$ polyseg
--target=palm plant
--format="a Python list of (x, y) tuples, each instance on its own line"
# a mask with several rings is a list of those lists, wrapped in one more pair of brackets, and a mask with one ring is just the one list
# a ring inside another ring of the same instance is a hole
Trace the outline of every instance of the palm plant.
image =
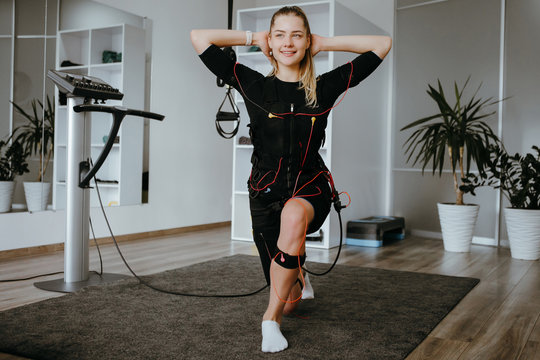
[(54, 106), (47, 95), (47, 107), (44, 108), (43, 103), (38, 99), (31, 100), (32, 112), (28, 113), (20, 106), (11, 102), (18, 113), (22, 115), (28, 122), (14, 129), (12, 137), (13, 141), (21, 143), (23, 146), (25, 156), (36, 154), (39, 156), (39, 171), (37, 181), (41, 181), (46, 171), (53, 153), (54, 139), (54, 127), (55, 119)]
[[(479, 173), (484, 175), (490, 154), (488, 147), (491, 143), (497, 143), (498, 139), (491, 129), (482, 119), (492, 115), (496, 112), (482, 113), (485, 108), (503, 100), (493, 101), (491, 97), (485, 100), (476, 98), (481, 84), (467, 103), (463, 98), (463, 93), (470, 79), (470, 76), (460, 90), (454, 81), (454, 89), (456, 102), (452, 107), (446, 98), (443, 88), (439, 80), (437, 89), (428, 84), (427, 92), (436, 103), (439, 109), (439, 113), (415, 121), (402, 128), (401, 131), (418, 127), (405, 142), (408, 163), (416, 153), (413, 164), (422, 163), (422, 175), (427, 166), (431, 164), (434, 173), (438, 170), (441, 177), (447, 153), (450, 161), (454, 182), (454, 188), (456, 195), (456, 205), (463, 205), (463, 192), (460, 188), (457, 176), (457, 167), (459, 167), (460, 179), (465, 178), (464, 164), (469, 174), (471, 163), (476, 163)], [(435, 122), (429, 122), (436, 119), (439, 119)]]
[[(20, 143), (14, 142), (10, 145), (6, 142), (2, 140), (0, 143), (0, 181), (13, 181), (16, 175), (22, 175), (28, 171), (28, 165), (26, 162), (23, 149)], [(3, 149), (6, 145), (7, 147), (4, 153)]]
[(489, 186), (495, 189), (500, 189), (510, 203), (512, 208), (521, 209), (540, 209), (540, 148), (536, 146), (531, 147), (537, 154), (528, 153), (524, 156), (517, 153), (514, 155), (509, 155), (503, 145), (498, 144), (490, 146), (490, 161), (488, 167), (488, 175), (482, 175), (468, 174), (463, 181), (461, 188), (465, 193), (470, 192), (474, 195), (474, 188), (481, 186)]

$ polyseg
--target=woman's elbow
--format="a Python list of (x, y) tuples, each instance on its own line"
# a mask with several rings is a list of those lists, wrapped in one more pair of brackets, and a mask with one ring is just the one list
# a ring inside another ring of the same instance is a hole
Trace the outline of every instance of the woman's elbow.
[(389, 36), (381, 36), (380, 43), (380, 44), (376, 50), (373, 51), (382, 59), (384, 59), (391, 49), (392, 45), (392, 38)]
[(190, 33), (190, 39), (194, 47), (196, 48), (196, 44), (198, 43), (199, 39), (199, 30), (195, 29), (192, 29)]
[(205, 46), (206, 42), (203, 36), (202, 35), (202, 31), (197, 29), (193, 29), (190, 33), (190, 38), (193, 46), (197, 53), (200, 54), (205, 50), (207, 46)]

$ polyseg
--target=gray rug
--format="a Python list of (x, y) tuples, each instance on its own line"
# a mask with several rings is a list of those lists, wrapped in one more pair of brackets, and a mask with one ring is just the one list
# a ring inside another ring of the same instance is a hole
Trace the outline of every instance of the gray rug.
[[(417, 346), (444, 317), (479, 281), (474, 279), (338, 265), (329, 275), (322, 277), (311, 277), (317, 299), (303, 302), (296, 315), (283, 320), (282, 331), (289, 342), (289, 349), (279, 354), (263, 354), (260, 350), (260, 323), (267, 301), (268, 290), (251, 297), (232, 299), (204, 299), (169, 295), (156, 292), (130, 279), (103, 286), (91, 287), (76, 293), (5, 311), (0, 313), (0, 352), (38, 359), (255, 359), (263, 358), (282, 359), (403, 359)], [(178, 291), (205, 293), (245, 293), (259, 288), (264, 283), (258, 257), (238, 255), (144, 277), (155, 286)], [(307, 267), (315, 270), (325, 270), (328, 265), (307, 262)]]

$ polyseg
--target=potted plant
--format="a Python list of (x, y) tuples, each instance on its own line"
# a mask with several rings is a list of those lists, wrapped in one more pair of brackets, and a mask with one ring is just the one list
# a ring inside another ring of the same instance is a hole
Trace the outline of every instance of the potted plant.
[(484, 169), (489, 159), (488, 145), (499, 140), (490, 128), (482, 119), (492, 115), (496, 112), (483, 113), (484, 109), (498, 102), (489, 98), (485, 100), (476, 97), (481, 85), (467, 102), (463, 97), (463, 93), (469, 81), (470, 76), (460, 90), (454, 81), (455, 104), (451, 106), (447, 99), (440, 81), (438, 79), (438, 89), (428, 84), (427, 94), (437, 103), (439, 113), (414, 121), (400, 130), (416, 129), (404, 143), (405, 153), (408, 154), (407, 163), (413, 159), (413, 165), (418, 163), (422, 164), (422, 175), (428, 165), (432, 166), (433, 176), (438, 169), (441, 177), (447, 155), (451, 166), (456, 197), (455, 203), (437, 203), (445, 251), (469, 252), (474, 228), (479, 209), (479, 205), (464, 203), (463, 198), (464, 193), (460, 188), (457, 172), (459, 168), (459, 180), (465, 176), (465, 170), (469, 174), (471, 165), (475, 163), (480, 174), (485, 174)]
[(14, 142), (4, 150), (3, 149), (9, 144), (4, 141), (0, 141), (0, 213), (9, 212), (11, 208), (15, 184), (14, 180), (15, 176), (28, 172), (28, 164), (26, 163), (24, 151), (20, 143)]
[(15, 109), (26, 121), (26, 123), (14, 129), (12, 137), (14, 141), (22, 144), (26, 156), (38, 155), (39, 161), (39, 170), (36, 182), (24, 182), (25, 194), (28, 210), (32, 212), (37, 211), (45, 210), (46, 208), (51, 186), (49, 182), (43, 182), (43, 178), (53, 154), (54, 138), (54, 121), (55, 119), (54, 108), (48, 96), (47, 97), (47, 106), (45, 109), (41, 100), (35, 99), (31, 100), (32, 112), (28, 113), (20, 106), (12, 102)]
[(506, 207), (504, 211), (512, 258), (528, 260), (536, 260), (540, 258), (540, 149), (536, 146), (531, 147), (537, 154), (528, 153), (524, 156), (517, 153), (511, 157), (502, 145), (495, 144), (490, 147), (490, 155), (487, 174), (467, 174), (461, 189), (465, 192), (471, 192), (474, 196), (474, 189), (479, 186), (490, 186), (501, 191), (510, 203), (510, 207)]

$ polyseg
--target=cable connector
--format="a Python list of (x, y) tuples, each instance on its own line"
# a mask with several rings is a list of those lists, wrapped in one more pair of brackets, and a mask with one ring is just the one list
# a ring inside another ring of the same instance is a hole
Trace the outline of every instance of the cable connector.
[(333, 202), (334, 208), (336, 211), (336, 212), (340, 213), (341, 209), (345, 208), (347, 206), (343, 206), (340, 199), (339, 200), (339, 196), (337, 196)]

